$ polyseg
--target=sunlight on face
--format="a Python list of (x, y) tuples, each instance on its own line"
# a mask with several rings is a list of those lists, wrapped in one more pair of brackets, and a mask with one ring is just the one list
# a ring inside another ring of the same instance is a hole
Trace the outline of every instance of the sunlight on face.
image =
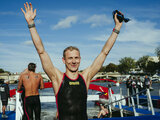
[(63, 61), (66, 66), (66, 69), (72, 72), (74, 72), (78, 71), (78, 70), (80, 63), (81, 58), (80, 55), (79, 51), (75, 50), (70, 51), (72, 50), (67, 50), (65, 53), (65, 58), (63, 58)]

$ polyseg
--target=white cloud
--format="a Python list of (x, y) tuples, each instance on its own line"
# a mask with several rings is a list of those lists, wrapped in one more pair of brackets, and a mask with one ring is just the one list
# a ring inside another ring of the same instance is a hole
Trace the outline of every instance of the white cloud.
[(98, 35), (100, 36), (95, 36), (88, 39), (92, 40), (101, 41), (106, 41), (107, 37), (106, 35)]
[(40, 19), (36, 19), (35, 23), (37, 24), (41, 24), (42, 22), (42, 20)]
[(61, 29), (70, 28), (72, 24), (75, 24), (77, 22), (78, 18), (77, 16), (70, 16), (66, 18), (59, 21), (56, 25), (52, 26), (53, 31), (54, 30)]
[[(133, 20), (129, 22), (125, 24), (124, 24), (117, 39), (117, 42), (116, 42), (108, 56), (106, 61), (105, 64), (107, 64), (111, 62), (119, 64), (118, 63), (118, 62), (121, 58), (126, 57), (131, 57), (137, 60), (141, 57), (145, 55), (154, 56), (155, 50), (159, 41), (160, 41), (160, 29), (156, 28), (156, 25), (158, 24), (148, 21), (139, 21)], [(87, 38), (90, 40), (102, 41), (106, 42), (106, 41), (109, 37), (110, 34), (106, 35), (102, 34), (98, 35), (97, 33)], [(92, 54), (92, 53), (90, 53), (90, 57)], [(103, 47), (102, 45), (101, 47)], [(91, 47), (90, 49), (92, 49)], [(92, 52), (94, 53), (96, 52)]]
[(0, 15), (17, 15), (17, 13), (15, 12), (8, 11), (6, 12), (0, 12)]
[(30, 36), (25, 33), (8, 33), (4, 31), (3, 33), (0, 33), (0, 38), (1, 36), (10, 37), (23, 37)]
[[(136, 42), (146, 44), (152, 44), (153, 46), (159, 42), (160, 40), (160, 29), (157, 29), (156, 26), (158, 24), (148, 21), (139, 21), (133, 20), (127, 23), (123, 23), (125, 24), (123, 25), (119, 35), (118, 37), (118, 41), (123, 42)], [(91, 40), (106, 41), (106, 38), (107, 40), (109, 36), (107, 36), (103, 34), (101, 35), (99, 35), (95, 36), (95, 35), (89, 38)]]
[(29, 45), (33, 45), (33, 44), (32, 40), (27, 40), (29, 41), (26, 41), (22, 44)]
[(110, 24), (114, 21), (109, 18), (106, 18), (108, 17), (104, 14), (101, 15), (94, 15), (89, 18), (83, 22), (86, 23), (90, 23), (91, 25), (91, 27), (103, 26), (109, 24)]
[[(136, 59), (142, 56), (147, 54), (149, 55), (154, 53), (155, 46), (156, 42), (159, 42), (160, 36), (158, 33), (160, 33), (160, 30), (156, 28), (156, 24), (149, 21), (139, 21), (133, 20), (129, 22), (123, 25), (123, 26), (117, 40), (105, 62), (107, 64), (111, 62), (115, 63), (119, 60), (124, 57), (132, 57)], [(106, 34), (107, 30), (104, 34), (98, 34), (103, 32), (101, 31), (97, 31), (99, 32), (92, 33), (92, 36), (86, 35), (86, 36), (79, 36), (80, 39), (81, 37), (86, 40), (97, 40), (95, 41), (92, 41), (88, 44), (84, 42), (83, 43), (77, 42), (71, 43), (66, 41), (64, 42), (48, 42), (44, 41), (44, 44), (46, 49), (54, 63), (53, 64), (58, 68), (61, 70), (65, 71), (65, 67), (61, 60), (62, 54), (63, 49), (67, 46), (71, 45), (77, 46), (80, 48), (82, 55), (83, 60), (81, 64), (81, 68), (79, 69), (83, 69), (85, 68), (92, 63), (95, 58), (99, 53), (104, 45), (103, 41), (107, 40), (110, 35), (112, 28), (109, 28), (108, 34)], [(26, 37), (27, 41), (23, 42), (23, 44), (19, 45), (14, 45), (10, 44), (10, 46), (0, 44), (3, 51), (1, 51), (0, 60), (2, 63), (1, 65), (5, 67), (6, 65), (7, 69), (6, 70), (16, 71), (20, 71), (24, 69), (28, 63), (32, 61), (38, 63), (39, 68), (41, 65), (40, 60), (38, 54), (37, 54), (32, 42), (29, 38)], [(60, 21), (59, 21), (57, 25), (53, 26), (53, 29), (60, 29), (70, 27), (75, 23), (77, 22), (77, 17), (75, 16), (70, 16)], [(102, 17), (98, 19), (97, 18), (92, 16), (91, 18), (95, 18), (95, 20), (90, 18), (90, 22), (87, 23), (91, 23), (92, 27), (95, 26), (93, 27), (104, 25), (102, 26), (107, 25), (104, 18), (104, 20), (103, 21)], [(31, 36), (28, 34), (23, 34), (17, 33), (16, 35), (12, 33), (12, 34), (8, 36)], [(2, 34), (1, 32), (0, 36), (4, 36), (3, 32)], [(38, 69), (36, 69), (42, 71), (42, 68)], [(97, 44), (98, 42), (97, 41), (102, 41)], [(85, 37), (89, 36), (88, 39)], [(4, 34), (7, 35), (7, 32)], [(41, 19), (40, 22), (41, 24)], [(113, 19), (112, 22), (113, 24)]]
[(156, 27), (156, 23), (153, 23), (149, 21), (139, 21), (133, 20), (131, 21), (125, 25), (125, 27), (124, 32), (123, 30), (121, 35), (120, 33), (120, 39), (118, 40), (125, 42), (133, 42), (131, 41), (141, 42), (147, 44), (156, 44), (159, 40), (160, 42), (160, 29), (157, 29)]
[[(34, 47), (27, 46), (22, 44), (18, 44), (8, 43), (10, 44), (5, 44), (1, 47), (0, 48), (0, 56), (1, 66), (2, 68), (11, 72), (20, 72), (24, 70), (27, 66), (29, 62), (41, 63), (40, 62), (39, 57)], [(37, 66), (40, 67), (42, 66)]]
[[(0, 29), (0, 37), (25, 37), (30, 35), (25, 33), (27, 32), (26, 31), (24, 32), (23, 33), (23, 29), (15, 29), (17, 28), (13, 29), (8, 29), (10, 28), (6, 29)], [(2, 38), (1, 40), (3, 40)]]

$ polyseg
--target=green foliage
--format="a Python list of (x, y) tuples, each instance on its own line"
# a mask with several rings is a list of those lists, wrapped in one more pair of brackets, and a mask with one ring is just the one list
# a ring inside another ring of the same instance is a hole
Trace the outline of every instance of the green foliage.
[(155, 50), (155, 52), (157, 56), (157, 58), (158, 56), (160, 61), (160, 44)]
[(106, 66), (102, 66), (100, 70), (98, 71), (101, 72), (105, 72)]
[(118, 66), (112, 63), (111, 63), (107, 65), (105, 69), (106, 72), (111, 72), (118, 71)]
[(0, 73), (4, 73), (4, 70), (0, 68)]
[(148, 61), (149, 56), (147, 55), (145, 56), (143, 56), (139, 58), (137, 62), (136, 61), (137, 66), (141, 67), (139, 68), (142, 69), (145, 73), (147, 70), (146, 71), (147, 67)]
[(8, 71), (6, 71), (1, 68), (0, 69), (0, 73), (7, 73), (12, 74)]
[(118, 70), (120, 73), (124, 73), (125, 74), (129, 73), (129, 72), (131, 68), (135, 68), (136, 67), (136, 63), (134, 59), (130, 57), (125, 57), (120, 60), (119, 61), (120, 64), (118, 66)]
[(152, 75), (156, 73), (156, 71), (158, 68), (158, 63), (157, 63), (150, 61), (149, 61), (146, 67), (145, 72), (149, 74), (153, 74)]

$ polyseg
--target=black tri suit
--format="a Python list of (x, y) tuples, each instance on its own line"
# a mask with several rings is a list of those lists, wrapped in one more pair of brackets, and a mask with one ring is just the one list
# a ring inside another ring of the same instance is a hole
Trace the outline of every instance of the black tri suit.
[(58, 92), (56, 96), (57, 107), (59, 115), (59, 120), (88, 120), (87, 113), (87, 104), (86, 106), (87, 100), (87, 91), (86, 84), (83, 78), (80, 74), (78, 75), (77, 79), (72, 80), (64, 73), (63, 79)]

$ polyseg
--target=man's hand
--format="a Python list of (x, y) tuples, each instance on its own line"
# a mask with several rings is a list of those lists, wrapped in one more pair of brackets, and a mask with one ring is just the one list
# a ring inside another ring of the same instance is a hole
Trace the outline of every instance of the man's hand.
[(25, 12), (21, 7), (21, 10), (23, 13), (28, 24), (33, 24), (34, 22), (34, 20), (36, 16), (36, 8), (33, 12), (33, 8), (31, 3), (27, 4), (29, 3), (27, 1), (26, 4), (24, 2)]
[(120, 30), (120, 29), (122, 26), (123, 22), (120, 23), (117, 17), (117, 12), (114, 17), (115, 27), (115, 29)]

